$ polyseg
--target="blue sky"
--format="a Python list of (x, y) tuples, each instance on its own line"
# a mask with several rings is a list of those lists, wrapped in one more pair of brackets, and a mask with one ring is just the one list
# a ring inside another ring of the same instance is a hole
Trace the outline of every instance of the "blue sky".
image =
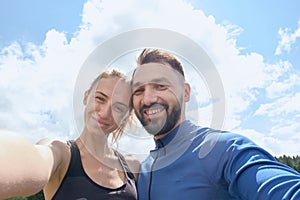
[[(300, 15), (297, 9), (300, 5), (299, 1), (240, 1), (236, 0), (226, 1), (207, 0), (203, 1), (196, 0), (150, 1), (126, 0), (121, 2), (116, 0), (64, 1), (40, 1), (36, 0), (20, 1), (1, 1), (0, 15), (0, 129), (18, 132), (35, 141), (45, 136), (65, 139), (77, 135), (74, 120), (72, 104), (75, 82), (82, 63), (98, 45), (112, 37), (123, 32), (146, 27), (173, 30), (191, 38), (205, 49), (215, 64), (222, 79), (226, 96), (226, 120), (223, 128), (246, 135), (275, 155), (287, 154), (292, 155), (300, 154), (300, 105), (300, 56)], [(203, 94), (200, 85), (193, 85), (196, 98), (199, 102), (199, 124), (209, 125), (210, 107), (209, 94)], [(125, 149), (130, 145), (130, 139), (126, 138), (121, 142)], [(142, 141), (136, 148), (137, 152), (146, 145)], [(128, 65), (134, 65), (133, 61), (127, 61)], [(198, 77), (191, 77), (192, 82)]]
[(40, 45), (45, 40), (45, 35), (49, 30), (53, 28), (60, 31), (65, 31), (68, 37), (72, 37), (73, 33), (77, 31), (78, 27), (81, 22), (81, 15), (84, 2), (80, 0), (74, 1), (69, 0), (63, 1), (54, 0), (52, 1), (46, 1), (30, 0), (26, 1), (13, 0), (9, 1), (5, 1), (1, 3), (0, 14), (1, 19), (0, 20), (1, 24), (0, 31), (0, 47), (4, 47), (14, 41), (26, 42), (30, 41)]
[[(215, 0), (211, 1), (207, 0), (203, 1), (198, 1), (193, 1), (195, 8), (202, 9), (207, 15), (211, 15), (215, 17), (217, 23), (222, 23), (228, 21), (243, 28), (243, 33), (239, 35), (237, 42), (238, 45), (246, 48), (245, 52), (254, 51), (263, 55), (265, 60), (271, 62), (275, 59), (280, 59), (281, 57), (274, 56), (274, 50), (277, 47), (279, 38), (278, 31), (281, 28), (288, 28), (291, 32), (297, 29), (299, 18), (298, 7), (300, 4), (298, 1), (289, 1), (289, 3), (282, 1), (274, 1), (266, 0), (260, 1), (256, 0), (252, 1), (251, 0), (243, 1), (236, 0), (224, 1), (219, 1)], [(300, 59), (296, 59), (299, 54), (299, 47), (295, 47), (289, 54), (280, 55), (285, 58), (289, 59), (299, 66), (300, 62)]]

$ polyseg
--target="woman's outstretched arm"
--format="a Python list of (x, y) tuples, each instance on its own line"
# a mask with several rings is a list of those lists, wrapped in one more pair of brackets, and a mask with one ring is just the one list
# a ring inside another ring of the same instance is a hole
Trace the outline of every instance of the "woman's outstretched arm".
[(45, 185), (48, 182), (52, 172), (55, 165), (54, 156), (50, 147), (45, 145), (34, 145), (28, 140), (26, 138), (11, 132), (0, 131), (0, 199), (6, 198), (14, 196), (25, 196), (34, 194), (40, 191)]

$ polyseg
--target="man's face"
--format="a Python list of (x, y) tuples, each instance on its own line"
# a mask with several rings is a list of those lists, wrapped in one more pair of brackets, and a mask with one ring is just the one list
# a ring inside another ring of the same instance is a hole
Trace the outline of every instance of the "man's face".
[(170, 131), (182, 121), (181, 114), (183, 105), (185, 98), (185, 84), (182, 75), (173, 69), (167, 64), (151, 63), (140, 65), (136, 70), (132, 80), (133, 99), (133, 106), (136, 115), (146, 130), (151, 134), (156, 136), (165, 134)]

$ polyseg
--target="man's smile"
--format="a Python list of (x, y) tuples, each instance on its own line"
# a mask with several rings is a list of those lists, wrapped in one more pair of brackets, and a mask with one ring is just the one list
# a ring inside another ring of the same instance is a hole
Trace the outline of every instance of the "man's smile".
[(142, 109), (142, 113), (147, 116), (152, 117), (159, 114), (160, 113), (161, 113), (166, 110), (166, 106), (161, 104), (156, 104), (149, 106), (145, 107)]
[(157, 113), (159, 113), (163, 111), (163, 109), (159, 109), (157, 108), (155, 109), (151, 109), (145, 110), (145, 113), (148, 115), (153, 115)]

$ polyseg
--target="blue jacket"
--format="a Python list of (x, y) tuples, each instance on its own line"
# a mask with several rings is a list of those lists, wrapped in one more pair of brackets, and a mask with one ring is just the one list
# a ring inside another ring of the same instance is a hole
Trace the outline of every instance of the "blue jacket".
[(165, 137), (156, 141), (156, 147), (141, 165), (141, 171), (138, 181), (138, 192), (139, 200), (226, 200), (236, 199), (255, 200), (280, 200), (284, 199), (293, 200), (300, 200), (300, 174), (287, 166), (276, 161), (273, 156), (247, 138), (237, 134), (205, 128), (193, 125), (190, 121), (185, 121)]

